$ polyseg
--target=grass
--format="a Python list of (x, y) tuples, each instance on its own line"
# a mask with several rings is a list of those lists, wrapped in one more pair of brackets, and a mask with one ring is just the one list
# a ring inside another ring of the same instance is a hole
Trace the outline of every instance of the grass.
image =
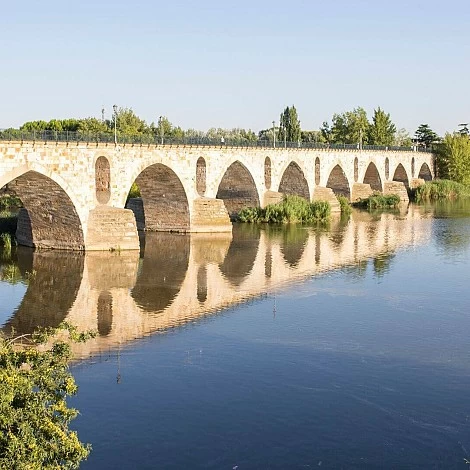
[(258, 207), (250, 207), (242, 209), (238, 215), (238, 221), (248, 223), (277, 223), (281, 224), (292, 223), (322, 223), (327, 221), (330, 217), (331, 209), (328, 202), (320, 201), (309, 202), (303, 198), (298, 196), (290, 195), (285, 197), (280, 203), (270, 204), (263, 209)]
[(432, 200), (445, 199), (455, 200), (456, 199), (470, 197), (470, 187), (466, 185), (449, 180), (443, 180), (435, 180), (428, 182), (416, 188), (414, 196), (416, 202), (428, 201)]
[(360, 207), (365, 208), (369, 210), (378, 209), (385, 209), (394, 208), (398, 207), (401, 201), (400, 196), (396, 195), (397, 194), (384, 195), (380, 193), (375, 193), (365, 199), (361, 199), (353, 205)]

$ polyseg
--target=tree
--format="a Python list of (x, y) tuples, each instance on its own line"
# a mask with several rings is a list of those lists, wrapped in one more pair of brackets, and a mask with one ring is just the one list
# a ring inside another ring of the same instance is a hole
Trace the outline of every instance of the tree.
[(438, 142), (439, 138), (437, 134), (433, 131), (431, 129), (428, 124), (421, 124), (418, 128), (415, 133), (415, 137), (418, 143), (426, 147), (431, 147), (433, 144)]
[(460, 183), (470, 185), (470, 138), (457, 132), (453, 134), (446, 134), (442, 142), (438, 147), (438, 153), (437, 162), (439, 173), (442, 177), (450, 179)]
[(135, 114), (131, 108), (119, 108), (117, 112), (113, 117), (111, 121), (110, 126), (113, 130), (114, 126), (114, 120), (116, 120), (116, 124), (117, 132), (121, 135), (130, 136), (146, 134), (150, 134), (150, 129), (147, 125), (145, 121), (140, 118)]
[(107, 123), (92, 117), (90, 118), (82, 119), (78, 121), (78, 126), (77, 131), (82, 134), (98, 134), (109, 133), (113, 130), (107, 125)]
[(285, 140), (289, 142), (300, 142), (301, 138), (301, 131), (300, 122), (298, 118), (297, 111), (294, 105), (291, 107), (286, 107), (284, 111), (280, 114), (280, 125), (278, 135), (278, 140), (281, 141)]
[(363, 108), (359, 107), (342, 114), (334, 114), (331, 127), (325, 122), (321, 131), (325, 138), (328, 136), (326, 134), (329, 130), (329, 142), (333, 143), (354, 144), (368, 144), (369, 125), (370, 127), (366, 112)]
[[(70, 421), (76, 417), (78, 412), (74, 409), (67, 407), (66, 398), (76, 393), (77, 387), (68, 367), (68, 363), (71, 357), (71, 350), (68, 341), (53, 341), (52, 345), (46, 346), (60, 330), (67, 330), (72, 341), (85, 341), (92, 334), (79, 334), (73, 327), (64, 323), (57, 329), (48, 329), (30, 336), (24, 335), (18, 338), (0, 337), (0, 468), (35, 469), (44, 469), (49, 470), (63, 468), (68, 469), (77, 468), (80, 462), (88, 456), (90, 448), (79, 441), (76, 433), (68, 428)], [(27, 346), (19, 344), (20, 340), (30, 340)], [(41, 349), (36, 347), (43, 344)]]
[(394, 146), (403, 147), (411, 147), (412, 145), (412, 141), (411, 137), (406, 129), (402, 128), (398, 129), (395, 135), (393, 143)]
[(369, 143), (373, 145), (381, 145), (390, 146), (393, 144), (396, 132), (396, 126), (392, 122), (390, 118), (390, 114), (385, 113), (379, 106), (374, 112), (374, 115), (372, 119), (372, 123), (369, 128)]

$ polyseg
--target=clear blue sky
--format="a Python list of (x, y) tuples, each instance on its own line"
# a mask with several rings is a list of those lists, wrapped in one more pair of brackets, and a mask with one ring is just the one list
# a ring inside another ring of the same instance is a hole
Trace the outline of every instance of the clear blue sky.
[(28, 120), (74, 117), (100, 117), (103, 104), (109, 117), (113, 104), (131, 108), (149, 123), (164, 114), (176, 125), (204, 130), (210, 127), (246, 127), (256, 131), (268, 127), (285, 106), (295, 104), (304, 129), (316, 129), (334, 114), (362, 105), (370, 117), (375, 107), (380, 106), (390, 114), (395, 123), (413, 133), (420, 123), (427, 123), (439, 133), (455, 130), (460, 122), (470, 122), (470, 0), (447, 1), (315, 0), (266, 1), (262, 0), (217, 1), (147, 0), (121, 1), (86, 0), (67, 2), (54, 0), (13, 2), (5, 0), (1, 5), (0, 51), (0, 128), (15, 127)]

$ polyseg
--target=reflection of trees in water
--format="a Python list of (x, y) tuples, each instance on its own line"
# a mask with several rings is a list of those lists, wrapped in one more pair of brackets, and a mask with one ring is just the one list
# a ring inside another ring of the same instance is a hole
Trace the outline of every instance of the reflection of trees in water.
[(185, 234), (176, 234), (160, 232), (146, 234), (144, 258), (141, 263), (135, 287), (131, 290), (131, 294), (137, 305), (146, 311), (154, 313), (162, 311), (169, 306), (179, 292), (188, 269), (190, 248), (190, 236)]
[(395, 257), (395, 253), (384, 253), (373, 259), (373, 267), (375, 275), (380, 278), (390, 271), (390, 267), (392, 263), (392, 261)]
[(467, 248), (470, 244), (470, 232), (468, 224), (468, 220), (470, 213), (470, 199), (460, 199), (455, 201), (438, 201), (433, 204), (433, 211), (435, 219), (433, 226), (433, 237), (436, 241), (436, 243), (446, 254), (451, 254), (460, 252), (462, 248)]
[(366, 275), (368, 263), (368, 259), (363, 259), (352, 265), (344, 267), (341, 271), (348, 275), (349, 276), (354, 280), (356, 280), (363, 279)]
[(329, 239), (333, 242), (336, 248), (340, 248), (345, 240), (346, 230), (350, 220), (349, 216), (341, 216), (334, 221), (335, 222), (330, 223), (328, 234)]
[(235, 224), (233, 228), (232, 239), (229, 249), (223, 263), (219, 265), (220, 271), (229, 282), (235, 286), (239, 286), (252, 269), (258, 252), (260, 236), (260, 230), (258, 226), (251, 224)]
[(4, 330), (9, 332), (13, 328), (20, 334), (31, 333), (38, 327), (57, 327), (66, 317), (68, 312), (76, 298), (83, 277), (84, 254), (75, 252), (45, 251), (34, 252), (30, 249), (19, 247), (17, 254), (17, 260), (18, 266), (23, 276), (28, 278), (28, 288), (20, 305), (14, 313), (13, 317), (6, 323)]

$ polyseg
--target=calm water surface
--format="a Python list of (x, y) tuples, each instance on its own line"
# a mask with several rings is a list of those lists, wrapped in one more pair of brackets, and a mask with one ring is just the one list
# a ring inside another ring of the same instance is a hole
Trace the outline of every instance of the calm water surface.
[(82, 413), (73, 425), (82, 440), (93, 444), (93, 451), (83, 469), (155, 468), (179, 469), (400, 468), (468, 468), (464, 459), (470, 457), (470, 208), (464, 205), (411, 207), (396, 214), (354, 214), (349, 222), (335, 221), (327, 231), (307, 228), (267, 229), (235, 227), (233, 237), (148, 234), (142, 253), (90, 253), (85, 255), (18, 250), (11, 260), (0, 261), (4, 280), (0, 284), (0, 322), (4, 330), (30, 331), (38, 325), (55, 325), (65, 319), (84, 329), (98, 329), (98, 337), (75, 351), (79, 360), (72, 368), (80, 388), (72, 402)]

